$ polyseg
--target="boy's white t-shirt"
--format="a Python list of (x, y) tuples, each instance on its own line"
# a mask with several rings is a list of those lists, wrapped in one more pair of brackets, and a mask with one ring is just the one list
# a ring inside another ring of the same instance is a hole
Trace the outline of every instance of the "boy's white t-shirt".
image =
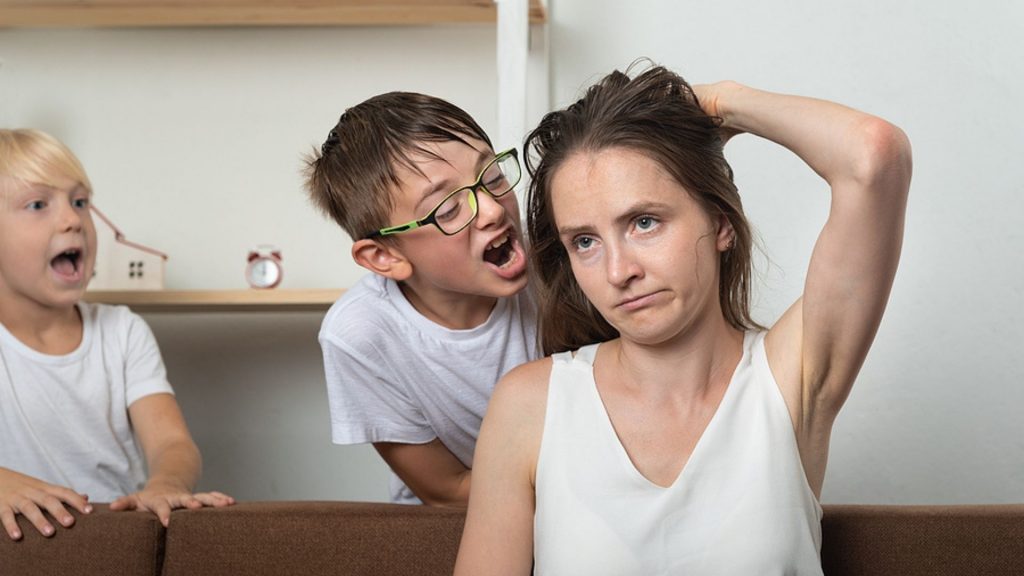
[[(332, 441), (338, 444), (389, 442), (421, 445), (437, 438), (466, 466), (472, 468), (474, 449), (481, 422), (495, 384), (508, 370), (540, 356), (536, 340), (536, 307), (525, 289), (514, 297), (500, 298), (486, 323), (469, 330), (453, 330), (437, 325), (414, 309), (395, 282), (373, 273), (363, 278), (329, 309), (318, 336), (323, 352), (332, 427)], [(420, 503), (410, 490), (392, 473), (390, 484), (391, 501), (402, 503)]]
[(172, 392), (155, 338), (143, 319), (123, 306), (96, 305), (82, 302), (77, 305), (83, 320), (83, 336), (79, 347), (69, 354), (56, 356), (40, 353), (26, 346), (0, 324), (0, 466), (87, 494), (91, 502), (107, 502), (142, 489), (146, 479), (145, 461), (134, 436), (127, 409), (136, 400), (148, 395)]

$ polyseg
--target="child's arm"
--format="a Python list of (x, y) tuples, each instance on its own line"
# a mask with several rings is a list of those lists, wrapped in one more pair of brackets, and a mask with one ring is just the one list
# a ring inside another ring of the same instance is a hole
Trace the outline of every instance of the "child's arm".
[(174, 397), (169, 394), (153, 394), (140, 399), (129, 406), (129, 415), (147, 461), (150, 476), (142, 491), (122, 497), (111, 503), (110, 510), (147, 510), (153, 512), (167, 527), (172, 509), (208, 506), (220, 507), (234, 504), (234, 498), (218, 492), (192, 494), (201, 471), (201, 456), (190, 435), (179, 407)]
[(23, 536), (16, 521), (16, 514), (23, 514), (42, 535), (51, 537), (55, 532), (54, 526), (48, 521), (43, 513), (44, 509), (63, 526), (68, 527), (74, 524), (75, 519), (67, 510), (63, 504), (67, 504), (85, 515), (93, 511), (85, 495), (79, 494), (71, 489), (51, 484), (35, 478), (4, 468), (0, 467), (0, 523), (12, 540), (19, 540)]
[(468, 504), (471, 473), (438, 438), (424, 444), (407, 444), (384, 442), (379, 442), (372, 444), (388, 465), (424, 504), (436, 506), (464, 507)]

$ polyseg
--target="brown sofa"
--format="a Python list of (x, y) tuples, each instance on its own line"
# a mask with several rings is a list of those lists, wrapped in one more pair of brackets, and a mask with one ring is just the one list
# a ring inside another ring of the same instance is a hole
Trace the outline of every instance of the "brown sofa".
[[(149, 513), (111, 512), (102, 504), (88, 517), (79, 517), (73, 529), (59, 529), (54, 538), (43, 538), (21, 518), (25, 538), (18, 543), (0, 537), (0, 576), (61, 574), (178, 576), (323, 574), (346, 575), (430, 576), (451, 574), (465, 517), (462, 511), (386, 504), (337, 502), (250, 502), (227, 508), (175, 512), (166, 531)], [(824, 573), (829, 576), (999, 575), (1024, 574), (1024, 505), (972, 506), (831, 506), (825, 506), (822, 554)]]

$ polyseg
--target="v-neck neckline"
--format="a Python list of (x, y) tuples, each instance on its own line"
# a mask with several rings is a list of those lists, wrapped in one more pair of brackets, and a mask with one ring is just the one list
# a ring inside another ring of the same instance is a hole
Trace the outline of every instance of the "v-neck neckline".
[(661, 491), (670, 491), (682, 484), (682, 480), (693, 466), (694, 459), (702, 452), (701, 448), (706, 443), (705, 439), (717, 428), (716, 423), (720, 420), (719, 416), (735, 394), (734, 387), (740, 367), (747, 363), (750, 352), (750, 340), (752, 332), (746, 331), (743, 338), (741, 356), (734, 370), (724, 393), (714, 413), (701, 433), (690, 454), (675, 478), (669, 485), (665, 486), (656, 483), (640, 472), (631, 458), (616, 430), (596, 383), (594, 372), (594, 361), (600, 344), (595, 344), (579, 351), (574, 359), (588, 362), (590, 369), (588, 376), (594, 407), (602, 416), (601, 420), (606, 431), (615, 447), (614, 449), (622, 464), (631, 475), (650, 488)]

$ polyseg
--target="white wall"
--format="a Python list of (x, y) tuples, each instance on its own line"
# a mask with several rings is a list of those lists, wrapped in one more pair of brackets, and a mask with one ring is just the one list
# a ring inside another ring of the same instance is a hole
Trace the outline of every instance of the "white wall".
[[(827, 502), (1024, 502), (1024, 365), (1024, 273), (1021, 269), (1024, 215), (1024, 122), (1016, 108), (1024, 99), (1024, 52), (1019, 37), (1024, 11), (1019, 3), (994, 2), (970, 12), (960, 2), (793, 1), (778, 9), (754, 2), (551, 0), (550, 46), (552, 104), (562, 107), (602, 75), (643, 55), (669, 66), (698, 83), (727, 77), (764, 88), (835, 99), (890, 119), (908, 131), (915, 148), (915, 169), (903, 261), (887, 315), (861, 377), (837, 425), (823, 499)], [(96, 186), (96, 202), (132, 239), (170, 253), (169, 288), (242, 288), (245, 252), (256, 243), (275, 243), (284, 250), (286, 288), (349, 286), (361, 273), (350, 261), (345, 234), (311, 210), (302, 193), (300, 155), (320, 143), (344, 108), (380, 91), (399, 89), (436, 93), (468, 109), (492, 135), (496, 126), (493, 28), (484, 25), (407, 28), (100, 30), (0, 30), (0, 125), (42, 127), (63, 139), (80, 155)], [(146, 315), (160, 341), (174, 385), (207, 463), (204, 485), (248, 499), (383, 499), (385, 470), (371, 448), (331, 446), (316, 331), (319, 314)], [(748, 209), (772, 261), (762, 272), (757, 308), (760, 320), (771, 321), (798, 293), (812, 242), (827, 210), (826, 188), (782, 149), (746, 136), (727, 149)]]
[[(888, 310), (873, 349), (835, 429), (823, 500), (827, 502), (924, 503), (1024, 502), (1024, 246), (1024, 117), (1018, 111), (1024, 99), (1024, 3), (1005, 1), (969, 7), (962, 2), (891, 2), (879, 0), (764, 2), (729, 0), (716, 2), (553, 0), (551, 37), (553, 106), (565, 106), (602, 75), (645, 55), (697, 83), (729, 78), (762, 88), (836, 100), (890, 119), (908, 133), (914, 146), (914, 173), (902, 261)], [(828, 209), (827, 187), (783, 148), (747, 136), (736, 139), (727, 148), (745, 204), (773, 264), (761, 267), (763, 284), (757, 298), (760, 321), (771, 322), (799, 295), (810, 250)]]

